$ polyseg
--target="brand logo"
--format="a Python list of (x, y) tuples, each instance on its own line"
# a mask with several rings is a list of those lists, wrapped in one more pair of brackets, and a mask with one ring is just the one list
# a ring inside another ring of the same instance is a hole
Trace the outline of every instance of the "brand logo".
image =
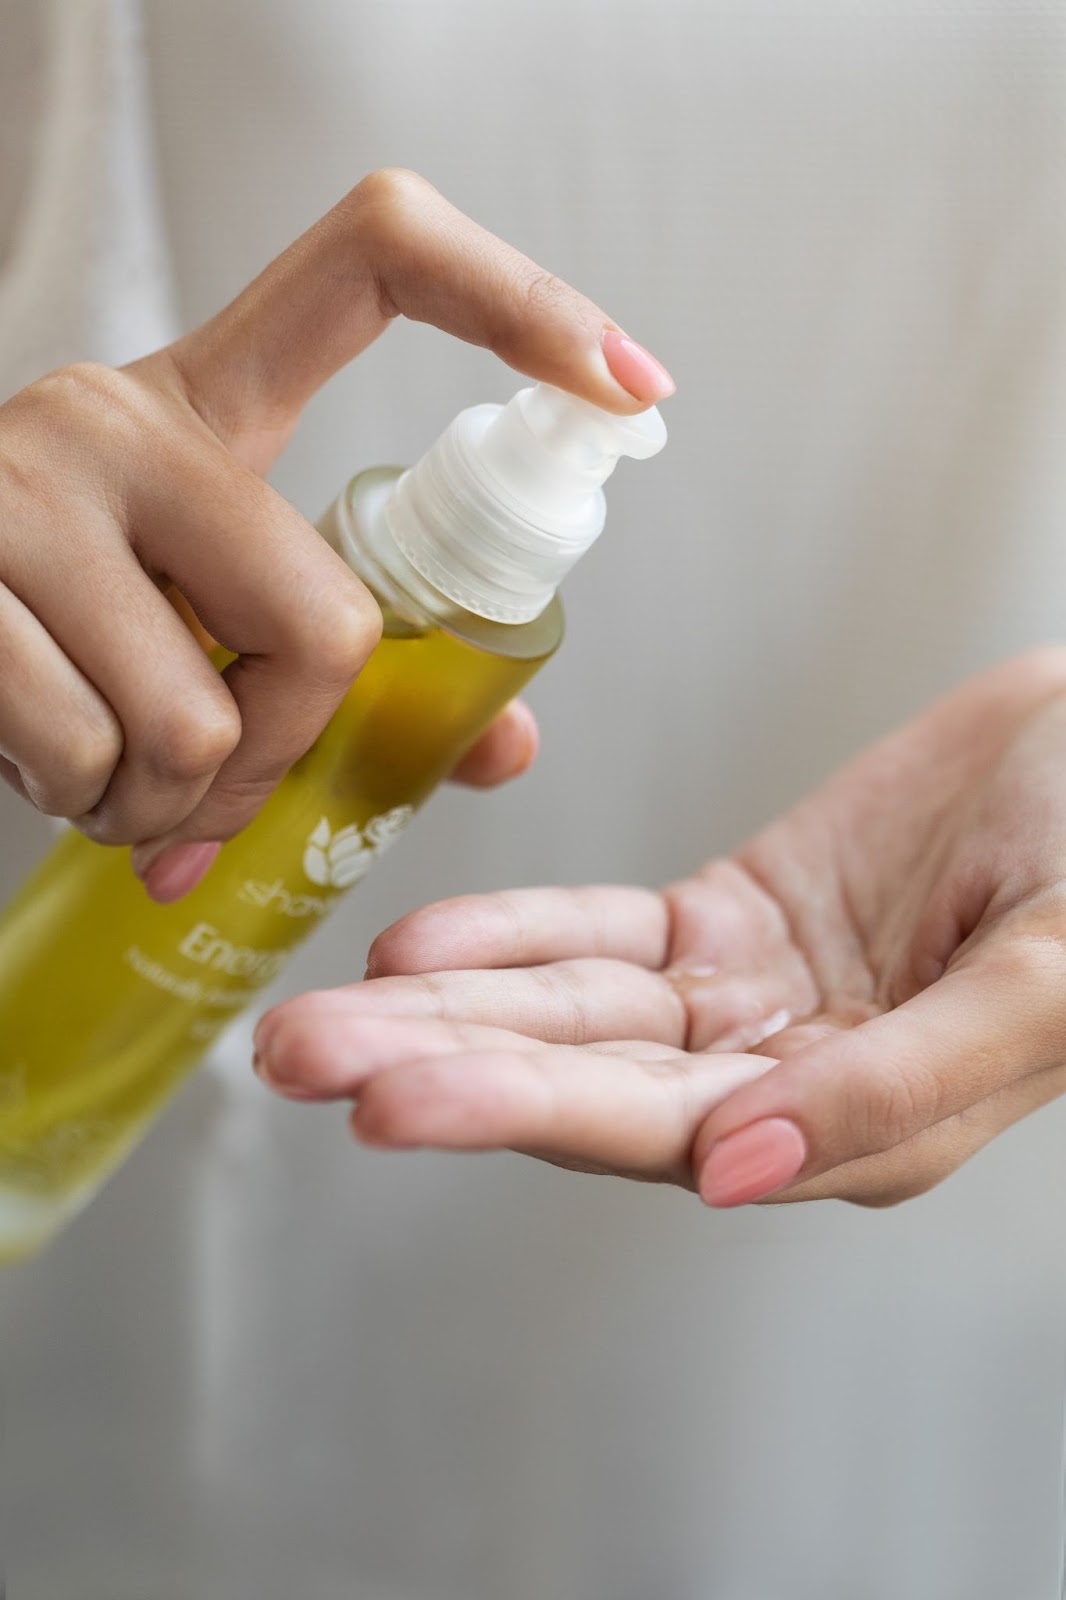
[(190, 960), (231, 977), (245, 979), (254, 987), (266, 985), (276, 977), (288, 954), (287, 949), (275, 950), (262, 950), (255, 947), (237, 945), (225, 938), (217, 928), (206, 922), (198, 922), (185, 936), (178, 947), (180, 954)]
[(362, 879), (378, 857), (390, 846), (413, 816), (413, 806), (399, 806), (374, 818), (363, 827), (353, 824), (334, 831), (327, 817), (323, 816), (308, 838), (303, 857), (303, 868), (308, 879), (316, 885), (344, 890)]
[(295, 919), (325, 916), (330, 903), (326, 896), (311, 894), (294, 894), (287, 889), (280, 877), (272, 881), (248, 879), (244, 881), (237, 893), (238, 900), (259, 909), (270, 909), (283, 916)]

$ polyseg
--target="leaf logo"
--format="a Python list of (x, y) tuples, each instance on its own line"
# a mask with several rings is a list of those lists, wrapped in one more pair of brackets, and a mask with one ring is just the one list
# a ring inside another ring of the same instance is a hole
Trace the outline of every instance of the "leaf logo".
[(360, 828), (356, 825), (350, 825), (334, 833), (327, 818), (323, 816), (309, 837), (303, 859), (304, 872), (315, 885), (345, 889), (359, 880), (368, 870), (374, 859), (373, 851), (365, 845)]
[(409, 804), (393, 808), (389, 812), (379, 815), (366, 824), (364, 831), (365, 838), (373, 847), (375, 856), (379, 856), (387, 850), (407, 825), (413, 816), (413, 808)]
[(354, 823), (334, 832), (328, 818), (323, 816), (309, 836), (303, 857), (303, 866), (306, 876), (317, 886), (345, 889), (360, 881), (378, 856), (389, 847), (413, 815), (413, 807), (400, 806), (374, 818), (362, 829)]

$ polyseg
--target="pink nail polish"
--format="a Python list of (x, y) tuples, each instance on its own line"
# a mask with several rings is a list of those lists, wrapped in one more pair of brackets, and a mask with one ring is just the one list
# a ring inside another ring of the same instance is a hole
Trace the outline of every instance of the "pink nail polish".
[(795, 1124), (783, 1118), (768, 1118), (756, 1122), (724, 1138), (712, 1147), (700, 1177), (699, 1192), (706, 1204), (717, 1207), (737, 1206), (767, 1197), (793, 1180), (803, 1168), (807, 1154), (804, 1136)]
[(170, 903), (179, 899), (189, 892), (202, 880), (220, 851), (222, 845), (217, 842), (194, 842), (170, 846), (161, 852), (142, 873), (142, 880), (150, 897), (159, 903)]
[(619, 330), (608, 327), (603, 336), (602, 345), (605, 360), (615, 380), (633, 397), (650, 405), (673, 394), (677, 387), (668, 371), (645, 349)]

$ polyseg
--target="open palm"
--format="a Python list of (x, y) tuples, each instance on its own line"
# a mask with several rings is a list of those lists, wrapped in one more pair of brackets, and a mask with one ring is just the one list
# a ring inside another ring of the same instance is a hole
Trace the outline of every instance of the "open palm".
[(868, 751), (740, 850), (659, 893), (632, 887), (548, 888), (457, 899), (410, 914), (375, 941), (365, 983), (290, 1000), (263, 1018), (256, 1041), (262, 1075), (291, 1098), (354, 1099), (353, 1128), (364, 1142), (393, 1147), (512, 1148), (565, 1165), (696, 1187), (713, 1204), (833, 1196), (884, 1204), (928, 1189), (1000, 1131), (1066, 1088), (1066, 652), (1044, 649), (984, 675)]

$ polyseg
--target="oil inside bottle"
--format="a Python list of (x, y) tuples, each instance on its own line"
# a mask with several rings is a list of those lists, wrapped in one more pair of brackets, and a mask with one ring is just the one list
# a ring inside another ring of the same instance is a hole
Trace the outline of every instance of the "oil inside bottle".
[(130, 867), (127, 851), (100, 847), (72, 830), (55, 847), (0, 917), (0, 1263), (27, 1256), (85, 1203), (132, 1146), (155, 1111), (228, 1022), (275, 977), (290, 950), (317, 927), (340, 895), (360, 879), (490, 722), (554, 650), (562, 634), (562, 611), (556, 600), (536, 622), (518, 627), (486, 622), (461, 611), (423, 626), (385, 606), (385, 635), (327, 728), (243, 833), (226, 845), (205, 881), (176, 905), (152, 904)]

